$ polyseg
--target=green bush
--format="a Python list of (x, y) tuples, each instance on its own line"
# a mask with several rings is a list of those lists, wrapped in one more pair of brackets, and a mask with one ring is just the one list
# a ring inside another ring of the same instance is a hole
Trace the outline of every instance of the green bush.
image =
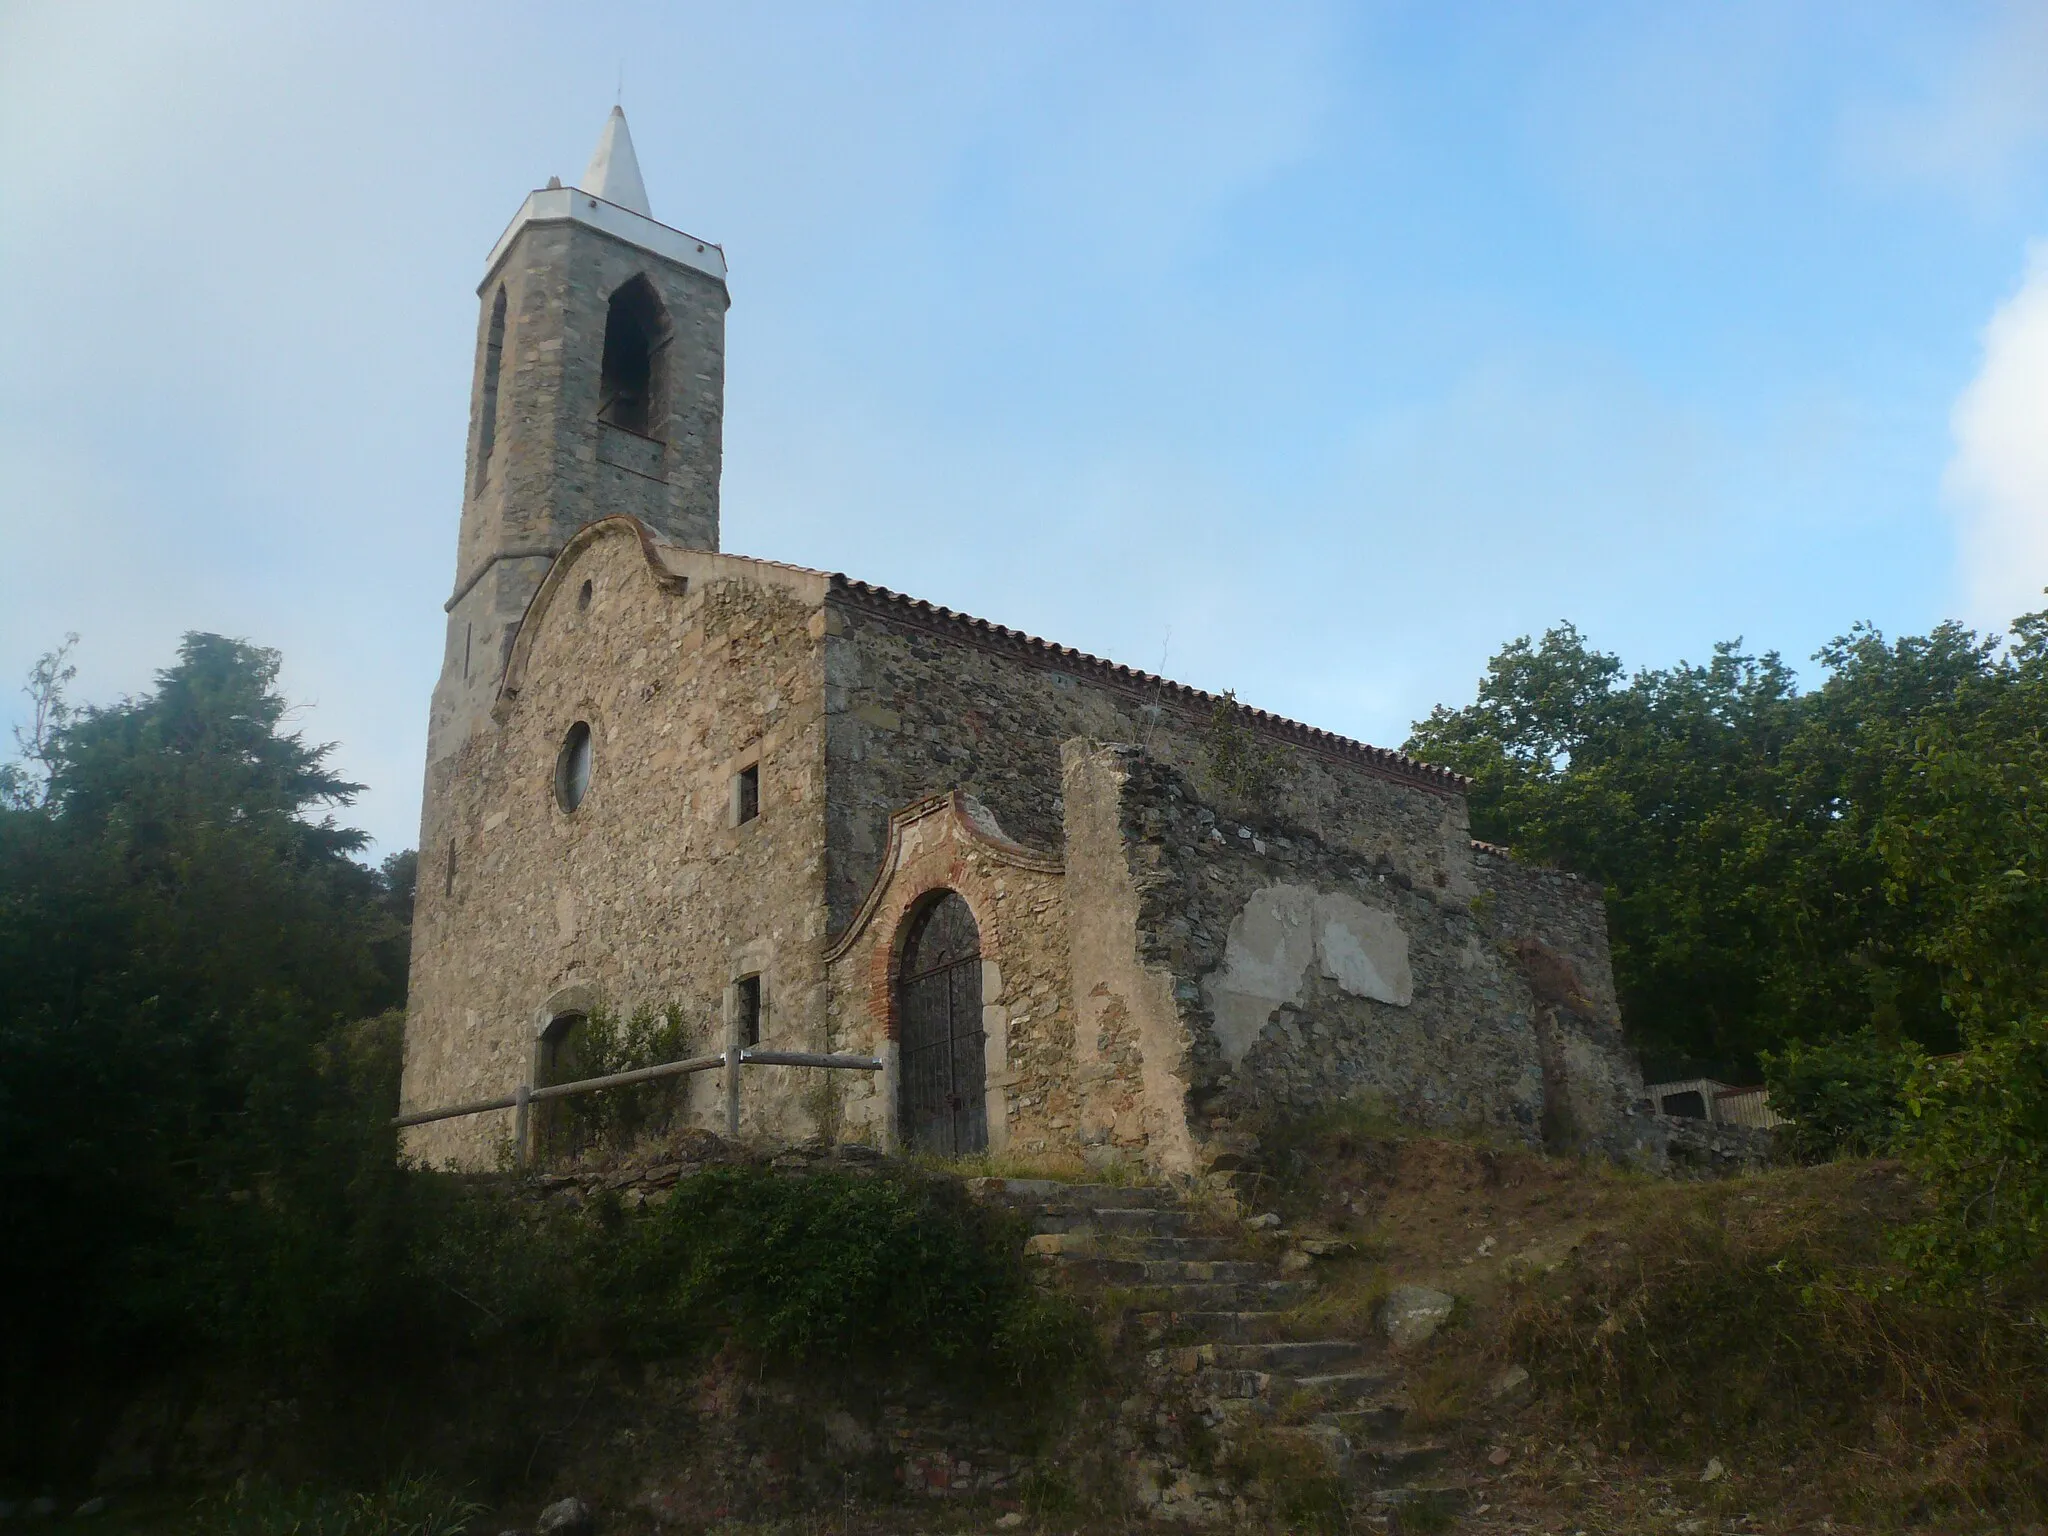
[[(672, 1003), (658, 1009), (644, 1004), (625, 1017), (607, 1008), (594, 1009), (575, 1028), (557, 1062), (556, 1080), (591, 1078), (649, 1067), (697, 1055), (702, 1034), (686, 1018), (680, 1006)], [(645, 1132), (665, 1126), (685, 1100), (688, 1079), (675, 1077), (639, 1085), (576, 1095), (547, 1106), (549, 1150), (560, 1153), (590, 1149), (621, 1151)]]
[(1093, 1348), (1088, 1324), (1071, 1302), (1033, 1286), (1022, 1257), (1023, 1232), (1012, 1215), (973, 1202), (955, 1182), (902, 1174), (868, 1177), (829, 1172), (789, 1178), (758, 1167), (710, 1170), (678, 1183), (668, 1200), (648, 1214), (614, 1217), (600, 1265), (608, 1310), (635, 1349), (657, 1352), (686, 1352), (724, 1334), (767, 1362), (792, 1367), (911, 1369), (963, 1386), (1048, 1396), (1069, 1380)]
[(1763, 1052), (1760, 1056), (1772, 1108), (1792, 1122), (1778, 1131), (1779, 1145), (1803, 1161), (1818, 1161), (1841, 1155), (1873, 1155), (1888, 1149), (1895, 1133), (1907, 1082), (1921, 1058), (1915, 1047), (1881, 1042), (1874, 1030), (1868, 1029), (1811, 1044), (1795, 1041), (1776, 1052)]
[(1906, 1083), (1898, 1147), (1933, 1199), (1933, 1214), (1899, 1234), (1900, 1251), (1940, 1290), (2012, 1285), (2038, 1298), (2048, 1280), (2048, 1016), (2042, 1016), (1980, 1041), (1959, 1057), (1924, 1062)]

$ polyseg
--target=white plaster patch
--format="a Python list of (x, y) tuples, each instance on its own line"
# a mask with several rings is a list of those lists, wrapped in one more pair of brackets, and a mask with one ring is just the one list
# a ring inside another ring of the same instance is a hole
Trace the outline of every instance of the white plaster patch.
[(1348, 895), (1319, 893), (1305, 886), (1277, 885), (1256, 890), (1233, 921), (1227, 935), (1224, 964), (1203, 981), (1203, 990), (1223, 1056), (1232, 1068), (1239, 1064), (1281, 1005), (1300, 1002), (1303, 983), (1312, 962), (1347, 992), (1398, 1006), (1409, 1006), (1414, 996), (1408, 937), (1392, 914), (1369, 908)]
[(1351, 994), (1405, 1007), (1414, 1000), (1408, 936), (1392, 913), (1367, 907), (1349, 895), (1325, 893), (1315, 899), (1317, 957), (1322, 973)]
[(1314, 929), (1315, 893), (1304, 886), (1278, 885), (1256, 890), (1233, 921), (1227, 935), (1224, 965), (1204, 982), (1205, 999), (1214, 1016), (1216, 1034), (1226, 1062), (1235, 1067), (1255, 1042), (1278, 1006), (1299, 1000), (1302, 981), (1315, 950)]

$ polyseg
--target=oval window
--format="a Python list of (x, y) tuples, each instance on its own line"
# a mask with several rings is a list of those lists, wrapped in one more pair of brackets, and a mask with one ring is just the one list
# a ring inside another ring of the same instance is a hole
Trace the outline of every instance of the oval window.
[(565, 737), (558, 755), (555, 776), (555, 790), (558, 803), (564, 811), (575, 811), (582, 802), (589, 787), (592, 770), (592, 734), (587, 723), (579, 721), (572, 726)]

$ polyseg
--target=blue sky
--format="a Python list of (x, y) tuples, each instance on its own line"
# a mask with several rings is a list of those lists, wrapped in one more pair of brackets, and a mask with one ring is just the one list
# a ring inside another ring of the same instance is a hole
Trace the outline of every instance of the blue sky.
[(14, 0), (0, 11), (0, 681), (74, 629), (84, 699), (145, 687), (185, 629), (213, 629), (281, 648), (303, 727), (371, 788), (354, 814), (389, 848), (413, 841), (426, 712), (452, 566), (481, 260), (529, 187), (579, 174), (620, 84), (657, 218), (724, 245), (731, 268), (724, 547), (848, 572), (950, 605), (1388, 745), (1436, 701), (1461, 702), (1503, 641), (1566, 618), (1635, 665), (1699, 658), (1733, 635), (1800, 660), (1858, 619), (1909, 632), (1953, 616), (1994, 625), (2039, 602), (2048, 569), (2048, 10), (2048, 5), (678, 5), (137, 6)]

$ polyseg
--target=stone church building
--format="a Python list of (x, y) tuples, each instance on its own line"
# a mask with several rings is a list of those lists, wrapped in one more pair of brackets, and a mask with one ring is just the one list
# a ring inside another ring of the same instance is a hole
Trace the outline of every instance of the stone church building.
[[(723, 1126), (728, 1072), (737, 1070), (743, 1134), (1116, 1162), (1183, 1176), (1236, 1165), (1267, 1121), (1355, 1095), (1409, 1121), (1629, 1154), (1650, 1136), (1639, 1076), (1621, 1037), (1599, 890), (1472, 842), (1458, 775), (845, 576), (720, 551), (719, 508), (726, 268), (723, 250), (653, 219), (622, 114), (615, 109), (581, 185), (532, 191), (490, 254), (481, 287), (465, 490), (443, 668), (432, 700), (402, 1103), (409, 1112), (508, 1094), (560, 1072), (581, 1021), (595, 1008), (678, 1007), (704, 1053), (740, 1045), (879, 1057), (880, 1072), (746, 1065), (686, 1078), (692, 1118)], [(503, 1110), (413, 1127), (405, 1150), (435, 1164), (490, 1166), (513, 1133)]]

